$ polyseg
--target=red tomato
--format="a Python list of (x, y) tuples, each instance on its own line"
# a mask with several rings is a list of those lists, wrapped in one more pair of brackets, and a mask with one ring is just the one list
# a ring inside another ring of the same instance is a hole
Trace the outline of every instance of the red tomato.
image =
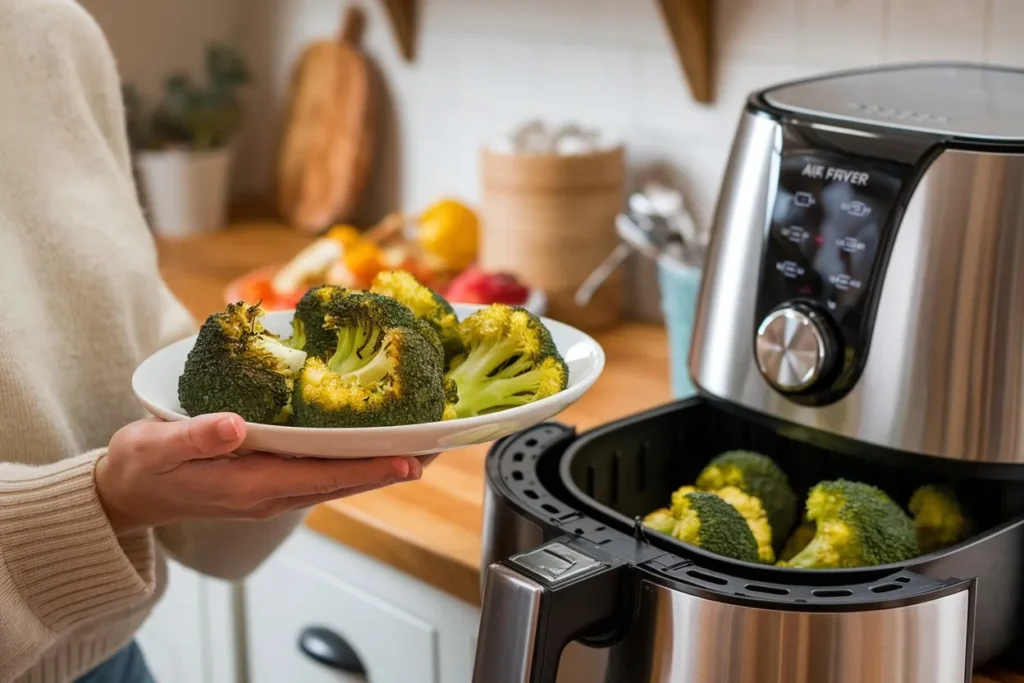
[(305, 292), (303, 291), (295, 291), (288, 294), (278, 296), (275, 302), (275, 310), (287, 310), (294, 309)]

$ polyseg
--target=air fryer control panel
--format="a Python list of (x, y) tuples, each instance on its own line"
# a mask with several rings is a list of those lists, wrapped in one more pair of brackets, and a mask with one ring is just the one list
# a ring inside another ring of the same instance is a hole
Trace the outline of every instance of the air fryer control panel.
[(777, 184), (767, 226), (756, 309), (757, 322), (754, 349), (761, 372), (773, 387), (796, 401), (814, 405), (837, 399), (852, 385), (869, 345), (872, 329), (872, 306), (877, 297), (886, 258), (905, 203), (904, 191), (913, 175), (913, 163), (856, 153), (857, 139), (833, 135), (825, 137), (808, 128), (792, 124), (783, 127), (782, 145), (778, 152)]

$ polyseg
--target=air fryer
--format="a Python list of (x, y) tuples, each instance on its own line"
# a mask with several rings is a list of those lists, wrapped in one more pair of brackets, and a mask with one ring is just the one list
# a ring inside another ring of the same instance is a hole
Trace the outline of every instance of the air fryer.
[[(605, 655), (604, 683), (969, 683), (974, 669), (1014, 653), (1021, 641), (1024, 496), (1024, 187), (1024, 72), (967, 65), (911, 65), (832, 74), (754, 92), (741, 115), (716, 210), (694, 326), (689, 368), (699, 394), (579, 434), (559, 422), (541, 425), (496, 443), (488, 455), (485, 509), (483, 602), (474, 683), (555, 683), (562, 650), (573, 641)], [(640, 523), (720, 452), (745, 448), (769, 455), (784, 469), (801, 500), (816, 482), (841, 477), (876, 485), (903, 504), (921, 483), (946, 483), (956, 491), (973, 523), (972, 536), (956, 545), (897, 564), (845, 570), (803, 570), (734, 561), (649, 530)]]

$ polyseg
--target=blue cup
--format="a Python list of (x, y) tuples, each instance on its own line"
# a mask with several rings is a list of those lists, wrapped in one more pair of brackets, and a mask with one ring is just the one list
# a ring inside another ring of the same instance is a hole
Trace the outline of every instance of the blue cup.
[(671, 379), (671, 387), (674, 398), (679, 399), (689, 397), (697, 392), (691, 381), (688, 368), (688, 362), (694, 321), (700, 286), (701, 271), (698, 267), (682, 265), (662, 260), (658, 262), (658, 275), (661, 294), (661, 304), (668, 338)]

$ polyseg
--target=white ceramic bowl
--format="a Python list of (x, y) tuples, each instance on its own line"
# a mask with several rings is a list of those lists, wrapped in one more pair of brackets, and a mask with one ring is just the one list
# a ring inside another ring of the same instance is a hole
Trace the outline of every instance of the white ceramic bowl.
[[(542, 318), (569, 368), (568, 387), (556, 395), (528, 404), (489, 415), (415, 425), (375, 428), (317, 429), (249, 423), (244, 448), (296, 456), (342, 458), (377, 457), (399, 455), (425, 455), (493, 441), (554, 417), (575, 402), (592, 387), (602, 372), (605, 364), (605, 352), (594, 339), (579, 330), (559, 322)], [(177, 399), (177, 383), (196, 336), (172, 344), (149, 357), (135, 371), (132, 382), (134, 392), (147, 410), (155, 416), (168, 421), (188, 419)], [(289, 336), (292, 310), (267, 313), (263, 322), (270, 331), (283, 336)], [(477, 305), (452, 304), (460, 319), (482, 307)]]

